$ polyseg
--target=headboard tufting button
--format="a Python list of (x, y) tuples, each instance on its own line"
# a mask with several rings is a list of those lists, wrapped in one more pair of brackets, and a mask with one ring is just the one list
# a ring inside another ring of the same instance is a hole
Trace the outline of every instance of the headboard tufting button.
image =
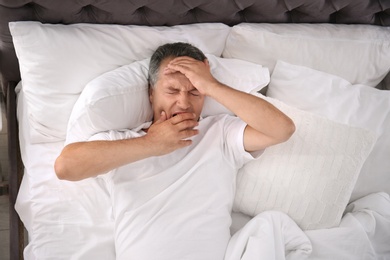
[(195, 15), (196, 12), (197, 14), (198, 8), (199, 7), (194, 7), (190, 9), (187, 11), (187, 14), (190, 14)]
[(135, 10), (135, 13), (145, 13), (146, 11), (146, 7), (144, 6), (142, 6), (138, 8)]

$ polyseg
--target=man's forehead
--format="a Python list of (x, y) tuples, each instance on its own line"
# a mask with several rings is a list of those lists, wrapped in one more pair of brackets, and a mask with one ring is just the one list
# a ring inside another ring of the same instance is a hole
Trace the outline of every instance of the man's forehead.
[(188, 80), (186, 76), (180, 72), (174, 72), (166, 73), (165, 68), (167, 68), (168, 62), (173, 59), (170, 59), (171, 60), (162, 63), (161, 63), (159, 71), (159, 78), (164, 78), (168, 80), (179, 80), (184, 79)]
[(193, 89), (194, 87), (185, 75), (184, 75), (179, 72), (176, 73), (175, 73), (164, 75), (159, 80), (158, 85), (160, 85), (165, 88), (179, 89), (184, 90)]

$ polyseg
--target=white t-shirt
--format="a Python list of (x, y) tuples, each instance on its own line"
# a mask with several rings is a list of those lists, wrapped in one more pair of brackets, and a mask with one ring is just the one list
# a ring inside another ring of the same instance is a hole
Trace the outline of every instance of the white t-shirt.
[[(230, 237), (231, 213), (235, 190), (235, 179), (237, 171), (246, 162), (254, 158), (244, 150), (243, 141), (243, 134), (246, 124), (238, 118), (226, 115), (203, 118), (198, 125), (199, 134), (192, 138), (192, 145), (163, 156), (147, 158), (121, 167), (101, 176), (106, 182), (108, 191), (112, 200), (112, 211), (115, 222), (115, 243), (117, 259), (170, 259), (218, 260), (223, 258)], [(138, 137), (146, 134), (138, 128), (136, 132), (131, 130), (119, 131), (111, 131), (94, 136), (93, 139), (115, 140), (120, 139)]]

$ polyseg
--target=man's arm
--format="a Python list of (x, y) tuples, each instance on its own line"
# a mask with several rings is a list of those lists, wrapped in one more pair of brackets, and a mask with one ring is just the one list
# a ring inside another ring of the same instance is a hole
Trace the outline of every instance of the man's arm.
[(190, 113), (184, 113), (171, 118), (167, 120), (165, 113), (163, 112), (160, 118), (148, 129), (148, 133), (142, 137), (129, 139), (110, 141), (96, 141), (72, 143), (66, 146), (56, 160), (54, 168), (59, 179), (74, 181), (82, 180), (89, 177), (93, 177), (132, 162), (144, 159), (153, 156), (163, 155), (191, 144), (191, 140), (185, 139), (197, 134), (199, 130), (193, 129), (198, 123), (194, 114)]
[(249, 152), (261, 150), (272, 145), (283, 142), (289, 139), (295, 130), (295, 126), (292, 120), (270, 103), (253, 95), (236, 90), (221, 84), (219, 84), (213, 88), (209, 95), (225, 106), (248, 124), (244, 133), (244, 144), (245, 150)]
[(236, 90), (217, 81), (211, 74), (209, 65), (207, 59), (204, 63), (188, 57), (179, 57), (174, 59), (169, 63), (167, 68), (164, 73), (170, 73), (177, 71), (184, 73), (198, 91), (202, 94), (211, 97), (226, 107), (248, 124), (244, 133), (244, 146), (247, 151), (257, 151), (265, 148), (271, 145), (283, 142), (289, 139), (295, 130), (295, 126), (292, 120), (278, 109), (268, 102), (253, 95)]

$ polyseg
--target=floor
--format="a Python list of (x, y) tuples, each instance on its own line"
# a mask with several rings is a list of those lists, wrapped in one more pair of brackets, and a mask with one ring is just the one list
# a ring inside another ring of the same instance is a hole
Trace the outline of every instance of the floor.
[[(7, 127), (4, 112), (5, 112), (4, 103), (2, 97), (0, 101), (2, 116), (1, 114), (2, 125), (2, 129), (0, 132), (0, 260), (10, 260), (9, 253), (9, 213), (8, 190), (6, 185), (8, 178), (7, 143), (7, 133), (6, 129)], [(0, 96), (2, 96), (1, 92)]]

